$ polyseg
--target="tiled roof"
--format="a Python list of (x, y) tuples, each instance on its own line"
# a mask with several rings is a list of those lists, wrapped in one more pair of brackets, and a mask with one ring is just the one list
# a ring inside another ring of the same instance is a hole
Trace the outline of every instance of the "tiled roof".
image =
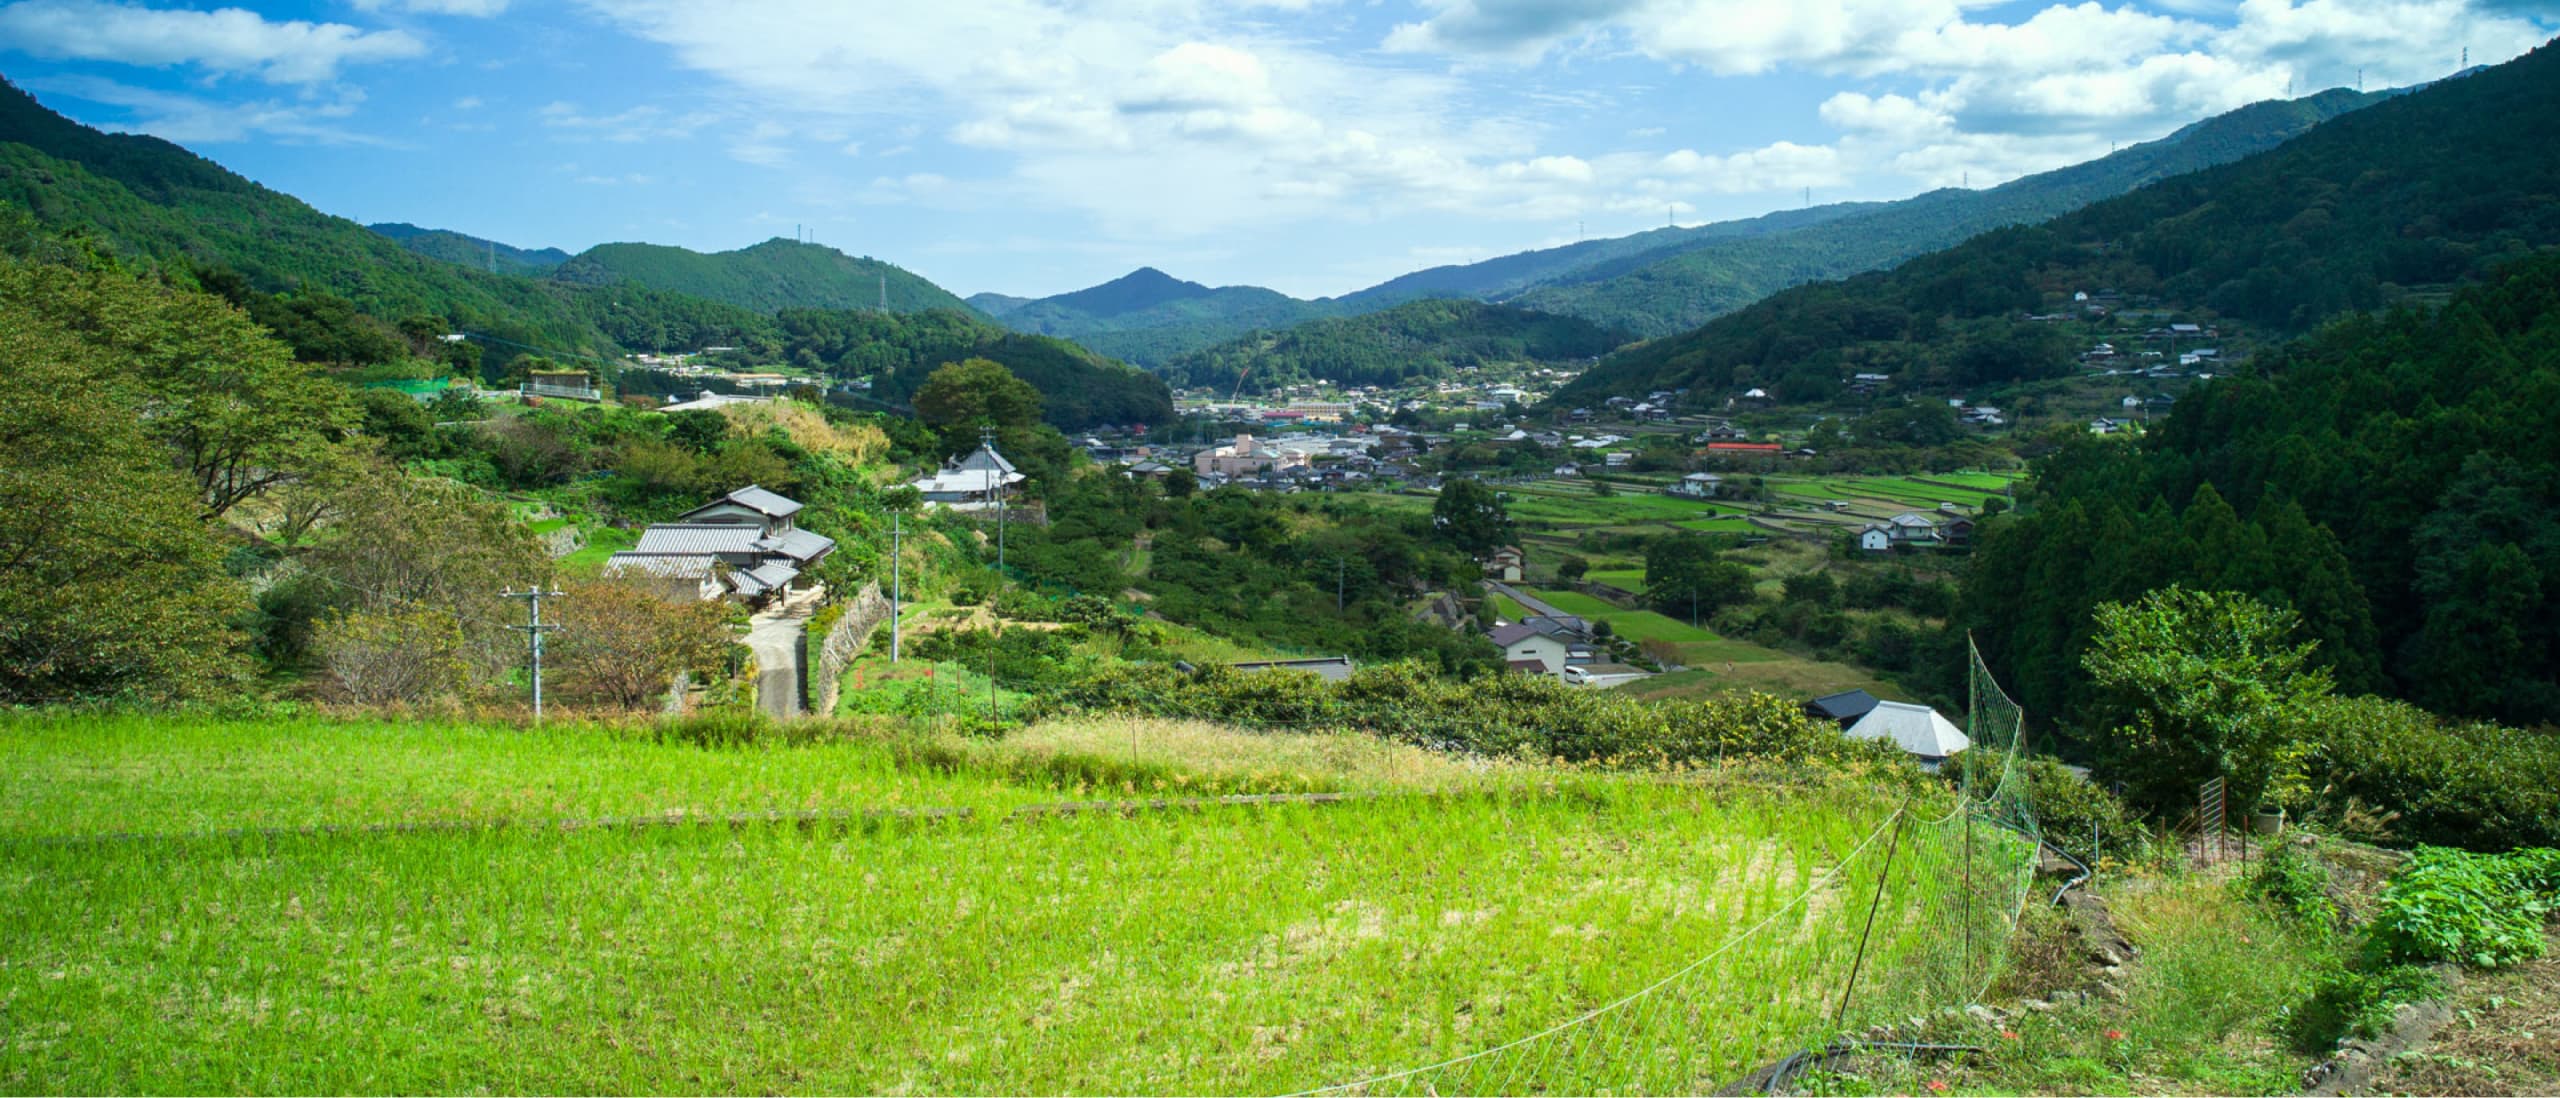
[(770, 517), (781, 518), (795, 514), (802, 509), (802, 504), (755, 485), (731, 492), (723, 499), (744, 506)]
[(718, 559), (711, 554), (649, 553), (627, 551), (616, 553), (609, 557), (602, 572), (608, 576), (633, 575), (673, 579), (699, 579), (709, 576)]
[(1007, 474), (1017, 473), (1016, 467), (990, 446), (983, 445), (953, 465), (952, 469), (973, 471), (980, 470), (997, 470)]
[(1971, 743), (1964, 733), (1930, 707), (1909, 703), (1882, 701), (1844, 733), (1852, 738), (1889, 740), (1908, 753), (1925, 758), (1944, 758), (1966, 750)]
[(746, 554), (757, 552), (756, 544), (763, 539), (763, 531), (758, 526), (733, 523), (661, 523), (645, 529), (633, 551), (648, 554), (688, 553), (711, 554), (715, 553)]
[(796, 528), (776, 536), (759, 540), (753, 544), (758, 550), (782, 554), (801, 564), (805, 564), (827, 553), (835, 544), (831, 538), (803, 529)]

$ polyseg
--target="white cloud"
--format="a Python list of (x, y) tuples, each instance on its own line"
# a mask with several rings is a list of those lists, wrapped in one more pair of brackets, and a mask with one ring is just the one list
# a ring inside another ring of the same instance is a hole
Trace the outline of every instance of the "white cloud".
[(148, 134), (172, 141), (194, 144), (235, 142), (259, 138), (290, 144), (388, 145), (392, 142), (343, 128), (340, 121), (351, 116), (366, 98), (359, 90), (339, 89), (332, 95), (222, 103), (184, 94), (142, 88), (96, 77), (70, 77), (42, 80), (35, 86), (92, 102), (124, 108), (133, 116), (129, 120), (98, 122), (105, 129)]
[(453, 109), (466, 111), (476, 110), (485, 104), (479, 96), (464, 96), (453, 101), (452, 105)]
[(1764, 147), (1723, 156), (1705, 155), (1684, 148), (1662, 158), (1658, 168), (1664, 177), (1722, 192), (1760, 192), (1831, 186), (1844, 181), (1841, 152), (1832, 146), (1810, 146), (1781, 141)]
[(310, 84), (333, 80), (342, 66), (420, 56), (427, 50), (421, 39), (400, 30), (369, 31), (344, 24), (270, 20), (239, 7), (205, 11), (160, 9), (96, 0), (21, 0), (0, 9), (0, 39), (15, 49), (39, 56), (157, 67), (192, 65), (221, 74), (249, 74), (271, 83)]
[(501, 14), (510, 7), (510, 0), (352, 0), (358, 10), (370, 12), (394, 9), (411, 13), (468, 17), (489, 17)]
[(590, 115), (576, 105), (563, 101), (555, 101), (542, 108), (536, 115), (545, 126), (569, 135), (619, 143), (631, 143), (685, 139), (719, 119), (715, 113), (702, 109), (674, 115), (654, 105), (641, 105), (608, 115)]

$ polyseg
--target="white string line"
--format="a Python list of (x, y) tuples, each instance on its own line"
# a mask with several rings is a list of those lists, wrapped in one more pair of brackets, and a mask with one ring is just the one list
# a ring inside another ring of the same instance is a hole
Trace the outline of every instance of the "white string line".
[(1903, 816), (1906, 810), (1899, 807), (1811, 885), (1757, 923), (1733, 936), (1714, 950), (1646, 986), (1547, 1029), (1502, 1044), (1428, 1065), (1299, 1092), (1290, 1098), (1344, 1091), (1460, 1065), (1518, 1047), (1578, 1026), (1665, 987), (1710, 962), (1774, 923), (1777, 918), (1805, 901), (1839, 875), (1876, 838)]

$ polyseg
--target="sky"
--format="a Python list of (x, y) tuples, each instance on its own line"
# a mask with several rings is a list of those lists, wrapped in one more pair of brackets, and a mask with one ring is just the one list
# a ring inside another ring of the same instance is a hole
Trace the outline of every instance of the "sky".
[(2157, 0), (2124, 4), (1897, 0), (351, 0), (231, 7), (141, 0), (0, 0), (0, 74), (79, 122), (170, 139), (334, 215), (458, 230), (528, 248), (639, 240), (717, 251), (793, 235), (899, 264), (955, 291), (1041, 296), (1099, 283), (1145, 264), (1209, 284), (1259, 284), (1302, 296), (1342, 294), (1412, 270), (1658, 227), (2003, 180), (2088, 159), (2246, 103), (2337, 86), (2396, 87), (2515, 57), (2560, 32), (2560, 0)]

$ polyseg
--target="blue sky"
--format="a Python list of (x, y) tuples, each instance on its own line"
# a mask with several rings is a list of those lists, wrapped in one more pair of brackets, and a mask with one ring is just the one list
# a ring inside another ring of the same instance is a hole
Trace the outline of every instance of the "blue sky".
[(904, 265), (958, 292), (1058, 293), (1145, 265), (1212, 284), (1255, 283), (1306, 296), (1342, 293), (1421, 267), (1649, 228), (1744, 216), (1813, 201), (1899, 197), (1940, 186), (1988, 184), (2088, 158), (2247, 102), (2331, 86), (2405, 84), (2516, 56), (2560, 30), (2560, 0), (2152, 0), (2146, 3), (1981, 3), (1964, 0), (1032, 0), (759, 0), (344, 0), (225, 8), (146, 0), (0, 1), (0, 71), (60, 112), (96, 126), (163, 135), (336, 215), (450, 228), (534, 248), (637, 239), (719, 251), (793, 233)]

